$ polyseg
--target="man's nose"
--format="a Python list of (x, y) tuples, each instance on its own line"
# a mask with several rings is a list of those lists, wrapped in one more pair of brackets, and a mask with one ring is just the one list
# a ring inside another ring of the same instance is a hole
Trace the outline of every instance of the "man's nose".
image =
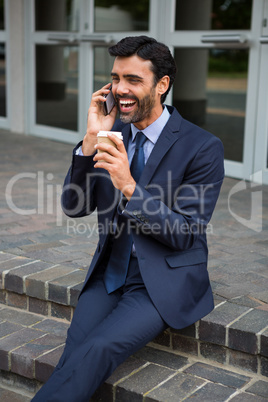
[(116, 93), (119, 95), (124, 95), (128, 93), (129, 91), (129, 90), (125, 82), (121, 81), (117, 84), (116, 89)]

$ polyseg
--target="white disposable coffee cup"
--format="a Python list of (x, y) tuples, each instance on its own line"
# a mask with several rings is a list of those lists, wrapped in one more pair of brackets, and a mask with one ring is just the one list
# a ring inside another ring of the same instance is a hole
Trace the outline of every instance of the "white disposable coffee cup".
[[(116, 136), (121, 140), (123, 140), (123, 137), (121, 132), (111, 131), (99, 131), (99, 134), (98, 132), (97, 136), (98, 143), (106, 143), (111, 145), (117, 148), (115, 143), (109, 138), (107, 134), (112, 134)], [(98, 149), (98, 153), (101, 153), (105, 151), (99, 150)]]

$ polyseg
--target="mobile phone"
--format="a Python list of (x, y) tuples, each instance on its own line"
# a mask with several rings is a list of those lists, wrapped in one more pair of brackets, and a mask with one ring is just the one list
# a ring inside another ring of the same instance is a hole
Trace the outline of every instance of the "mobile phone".
[(104, 113), (106, 115), (110, 114), (110, 113), (115, 105), (116, 102), (111, 89), (112, 89), (112, 86), (110, 86), (110, 90), (109, 94), (105, 95), (106, 99), (106, 102), (103, 103)]

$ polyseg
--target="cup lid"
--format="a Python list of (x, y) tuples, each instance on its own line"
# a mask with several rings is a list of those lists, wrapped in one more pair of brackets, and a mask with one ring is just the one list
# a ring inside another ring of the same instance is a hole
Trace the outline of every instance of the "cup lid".
[(99, 131), (99, 134), (98, 132), (97, 137), (107, 137), (107, 135), (108, 133), (113, 134), (119, 138), (119, 139), (123, 140), (123, 137), (121, 132), (111, 131)]

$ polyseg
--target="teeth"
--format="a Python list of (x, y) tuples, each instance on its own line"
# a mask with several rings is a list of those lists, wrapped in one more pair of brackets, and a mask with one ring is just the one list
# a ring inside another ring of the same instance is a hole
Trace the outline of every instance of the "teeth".
[(135, 101), (124, 100), (120, 100), (120, 103), (123, 105), (131, 105), (135, 103)]

